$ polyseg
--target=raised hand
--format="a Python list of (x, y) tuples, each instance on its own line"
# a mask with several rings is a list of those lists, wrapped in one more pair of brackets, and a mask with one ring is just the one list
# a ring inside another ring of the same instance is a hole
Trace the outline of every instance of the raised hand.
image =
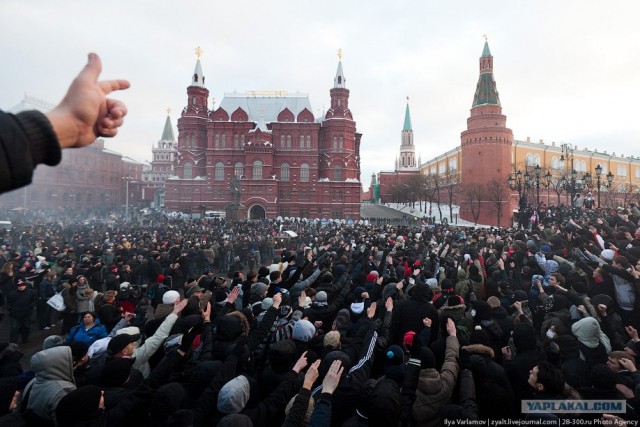
[(227, 302), (230, 303), (235, 303), (235, 302), (239, 296), (240, 290), (238, 286), (235, 286), (227, 296)]
[(292, 370), (296, 372), (296, 373), (300, 373), (300, 371), (306, 367), (308, 363), (306, 358), (307, 352), (305, 351), (297, 361)]
[(175, 303), (173, 311), (173, 314), (177, 314), (181, 313), (186, 306), (188, 302), (188, 299), (185, 299), (181, 301)]
[(274, 295), (273, 299), (273, 303), (272, 307), (276, 308), (274, 309), (279, 309), (280, 306), (282, 301), (282, 294), (280, 293), (278, 293)]
[(317, 359), (314, 363), (309, 366), (305, 375), (303, 387), (310, 391), (315, 382), (319, 376), (319, 372), (318, 369), (321, 363), (321, 359)]
[(323, 386), (322, 392), (325, 393), (333, 394), (339, 384), (344, 369), (341, 365), (341, 360), (335, 360), (332, 364), (328, 371), (323, 380), (322, 386)]

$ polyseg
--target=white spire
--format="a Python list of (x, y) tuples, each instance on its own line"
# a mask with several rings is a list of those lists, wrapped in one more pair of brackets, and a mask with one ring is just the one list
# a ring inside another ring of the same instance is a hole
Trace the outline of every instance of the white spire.
[(192, 78), (191, 86), (203, 87), (204, 89), (205, 85), (205, 78), (203, 74), (200, 60), (198, 59), (196, 63), (195, 69)]
[(334, 88), (345, 88), (346, 79), (343, 72), (342, 67), (342, 63), (343, 62), (339, 61), (337, 70), (336, 75), (334, 79)]

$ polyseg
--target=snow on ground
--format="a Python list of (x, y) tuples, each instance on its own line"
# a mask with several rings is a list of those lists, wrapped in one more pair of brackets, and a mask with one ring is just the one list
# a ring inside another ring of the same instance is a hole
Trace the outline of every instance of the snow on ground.
[[(396, 203), (389, 203), (384, 205), (386, 206), (420, 218), (424, 216), (428, 216), (435, 217), (435, 223), (441, 223), (437, 204), (425, 203), (422, 204), (422, 211), (419, 206), (421, 205), (417, 204), (413, 208), (410, 204)], [(459, 213), (460, 207), (457, 205), (452, 205), (452, 212), (453, 220), (449, 216), (449, 205), (445, 204), (440, 204), (443, 218), (450, 224), (453, 225), (469, 227), (491, 227), (487, 225), (476, 224), (472, 222), (463, 220), (459, 218)]]

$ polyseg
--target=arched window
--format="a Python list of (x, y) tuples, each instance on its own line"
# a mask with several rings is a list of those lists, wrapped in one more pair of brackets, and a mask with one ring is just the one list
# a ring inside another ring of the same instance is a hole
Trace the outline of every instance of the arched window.
[(299, 148), (303, 149), (304, 147), (305, 149), (305, 140), (304, 135), (300, 135), (299, 140)]
[(226, 134), (223, 133), (221, 137), (221, 148), (226, 148)]
[(292, 139), (291, 135), (287, 135), (287, 148), (291, 148), (292, 144)]
[(343, 149), (344, 148), (343, 137), (339, 137), (338, 142), (338, 147), (339, 149)]
[(334, 181), (342, 181), (343, 179), (343, 166), (340, 164), (335, 164), (333, 170)]
[(306, 148), (310, 149), (311, 147), (311, 135), (307, 135), (306, 140), (307, 146)]
[(635, 170), (635, 178), (640, 178), (640, 168), (638, 167), (636, 167)]
[(240, 136), (240, 143), (242, 147), (245, 143), (245, 135), (243, 134), (241, 135)]
[(280, 144), (283, 149), (285, 146), (285, 135), (281, 135), (280, 140), (281, 144)]
[(243, 175), (244, 171), (244, 166), (241, 162), (237, 162), (234, 166), (234, 176), (235, 178), (239, 178)]
[(220, 134), (218, 133), (216, 133), (214, 137), (215, 144), (215, 148), (220, 148)]
[(553, 156), (551, 160), (551, 168), (554, 169), (559, 169), (559, 161), (558, 157), (554, 156)]
[(434, 165), (435, 166), (431, 166), (430, 170), (430, 174), (432, 175), (436, 175), (436, 166)]
[(449, 162), (449, 169), (452, 170), (457, 170), (457, 158), (451, 158)]
[(303, 163), (300, 167), (300, 182), (308, 182), (309, 180), (309, 166), (307, 163)]
[(532, 154), (531, 153), (527, 153), (526, 155), (525, 166), (535, 166), (534, 162), (534, 158)]
[(290, 167), (288, 163), (283, 163), (281, 166), (281, 178), (280, 176), (281, 181), (289, 181), (290, 179)]
[(441, 175), (445, 174), (446, 170), (446, 164), (444, 163), (440, 163), (439, 166), (439, 174)]
[(215, 166), (215, 179), (216, 181), (220, 181), (224, 180), (224, 166), (223, 162), (217, 162)]
[(619, 165), (617, 168), (617, 175), (621, 177), (626, 177), (627, 175), (627, 167), (624, 165)]
[(337, 147), (337, 138), (335, 135), (333, 138), (333, 148), (336, 149)]
[(541, 163), (541, 158), (539, 154), (535, 154), (534, 157), (534, 166), (542, 164)]
[(183, 166), (183, 179), (192, 179), (192, 164), (188, 162), (185, 162)]
[(239, 136), (238, 134), (234, 134), (234, 148), (237, 149), (239, 148)]
[(263, 163), (259, 160), (257, 160), (253, 162), (253, 170), (252, 175), (254, 180), (258, 180), (262, 179), (262, 169)]

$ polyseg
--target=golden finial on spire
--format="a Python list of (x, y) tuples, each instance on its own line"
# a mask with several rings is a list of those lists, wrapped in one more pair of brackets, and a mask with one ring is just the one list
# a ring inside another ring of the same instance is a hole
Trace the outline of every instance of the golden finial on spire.
[(170, 115), (171, 111), (171, 109), (169, 108), (166, 109), (167, 115)]
[(408, 97), (410, 96), (406, 96), (406, 101), (408, 102), (410, 98)]
[(196, 55), (198, 60), (199, 60), (203, 53), (203, 50), (198, 46), (195, 50)]
[(488, 37), (487, 34), (483, 34), (483, 39), (484, 37), (485, 41), (488, 41)]
[(343, 56), (343, 51), (340, 47), (337, 52), (337, 55), (340, 61), (342, 60)]

